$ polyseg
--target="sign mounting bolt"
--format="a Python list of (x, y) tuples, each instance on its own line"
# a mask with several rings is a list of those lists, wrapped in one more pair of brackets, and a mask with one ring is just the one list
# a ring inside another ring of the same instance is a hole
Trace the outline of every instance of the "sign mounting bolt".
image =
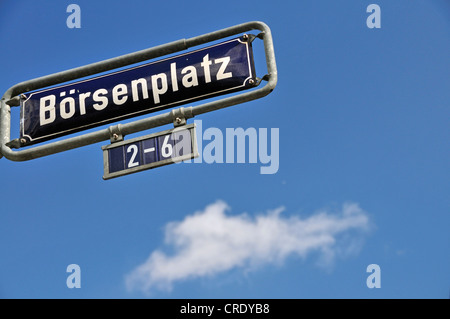
[(26, 139), (22, 138), (21, 137), (20, 142), (21, 144), (25, 144), (26, 143)]

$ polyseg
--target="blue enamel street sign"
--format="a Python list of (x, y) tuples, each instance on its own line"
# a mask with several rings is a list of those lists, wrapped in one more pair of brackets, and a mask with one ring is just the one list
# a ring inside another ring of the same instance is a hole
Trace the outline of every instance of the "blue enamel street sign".
[(195, 129), (195, 124), (189, 124), (172, 129), (137, 138), (115, 143), (102, 147), (103, 151), (104, 165), (104, 180), (141, 171), (194, 158), (199, 156), (197, 148)]
[(119, 120), (136, 116), (215, 96), (255, 87), (256, 80), (251, 43), (244, 38), (240, 37), (191, 52), (124, 70), (61, 86), (25, 94), (21, 102), (21, 119), (20, 138), (22, 147)]

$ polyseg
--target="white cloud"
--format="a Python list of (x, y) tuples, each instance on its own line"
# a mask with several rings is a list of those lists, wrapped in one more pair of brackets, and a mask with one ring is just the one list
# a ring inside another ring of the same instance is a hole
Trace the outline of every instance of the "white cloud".
[(153, 251), (145, 262), (137, 267), (126, 276), (126, 283), (129, 290), (138, 289), (144, 291), (149, 291), (154, 288), (170, 290), (174, 282), (190, 278), (210, 276), (239, 267), (246, 269), (266, 264), (282, 264), (288, 256), (295, 255), (305, 258), (308, 254), (315, 251), (319, 253), (319, 263), (323, 266), (331, 265), (337, 255), (344, 255), (355, 252), (360, 248), (361, 238), (360, 234), (369, 231), (369, 216), (355, 203), (343, 204), (342, 211), (333, 214), (324, 210), (302, 220), (299, 216), (282, 217), (283, 207), (252, 218), (246, 214), (238, 215), (226, 215), (229, 208), (225, 202), (219, 201), (208, 206), (204, 210), (188, 216), (182, 222), (170, 222), (165, 229), (165, 243), (174, 247), (174, 254), (170, 256), (159, 250)]

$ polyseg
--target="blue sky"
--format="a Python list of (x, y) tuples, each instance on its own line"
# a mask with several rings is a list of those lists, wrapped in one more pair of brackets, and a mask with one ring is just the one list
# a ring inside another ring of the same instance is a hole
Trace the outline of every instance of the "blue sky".
[[(202, 127), (199, 138), (210, 128), (250, 128), (279, 130), (279, 170), (274, 174), (260, 174), (261, 163), (186, 163), (171, 165), (104, 181), (102, 149), (109, 141), (25, 162), (0, 159), (1, 190), (0, 195), (0, 298), (449, 298), (450, 288), (449, 139), (450, 63), (450, 5), (445, 0), (309, 1), (126, 1), (0, 1), (0, 86), (4, 92), (16, 83), (176, 40), (195, 36), (252, 20), (264, 21), (272, 30), (278, 73), (278, 86), (265, 98), (195, 117)], [(81, 29), (68, 29), (66, 7), (73, 2), (81, 7)], [(366, 23), (368, 4), (377, 3), (381, 10), (381, 29), (369, 29)], [(367, 288), (367, 265), (380, 265), (381, 288)], [(81, 288), (66, 287), (69, 264), (80, 265)], [(13, 108), (12, 138), (18, 137), (19, 108)], [(131, 138), (169, 129), (169, 125), (125, 137)], [(255, 46), (256, 62), (261, 62), (261, 46)], [(211, 141), (203, 139), (203, 148)]]

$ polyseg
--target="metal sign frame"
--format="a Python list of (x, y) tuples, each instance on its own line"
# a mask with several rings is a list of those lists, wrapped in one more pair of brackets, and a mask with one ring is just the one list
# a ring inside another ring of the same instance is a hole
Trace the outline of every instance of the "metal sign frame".
[[(114, 142), (119, 141), (126, 135), (172, 123), (176, 126), (186, 123), (186, 119), (205, 113), (264, 97), (273, 91), (277, 83), (277, 71), (272, 37), (270, 28), (264, 23), (259, 21), (252, 21), (187, 39), (183, 39), (132, 53), (45, 76), (16, 84), (7, 90), (0, 101), (0, 156), (13, 161), (25, 161), (85, 146), (107, 140)], [(174, 109), (169, 112), (124, 124), (118, 124), (96, 131), (17, 151), (12, 150), (22, 147), (19, 139), (11, 140), (11, 107), (20, 105), (20, 94), (115, 69), (132, 64), (178, 52), (193, 47), (247, 32), (253, 30), (262, 31), (256, 36), (263, 40), (268, 74), (261, 79), (267, 81), (264, 86), (242, 93), (199, 105)]]
[(114, 72), (24, 94), (21, 100), (20, 139), (21, 148), (81, 131), (134, 117), (184, 105), (209, 98), (254, 88), (257, 82), (255, 71), (251, 37), (238, 36), (225, 41), (166, 58), (149, 62)]

